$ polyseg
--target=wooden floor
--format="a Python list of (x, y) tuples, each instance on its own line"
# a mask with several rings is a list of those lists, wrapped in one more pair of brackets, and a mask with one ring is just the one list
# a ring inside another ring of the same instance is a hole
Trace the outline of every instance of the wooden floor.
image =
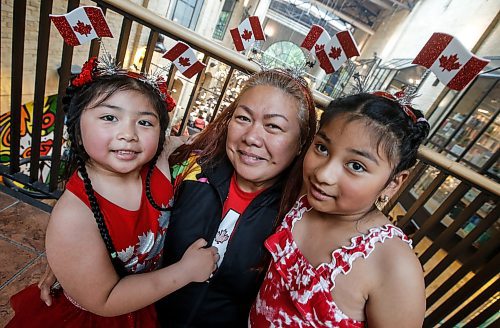
[(45, 231), (49, 217), (49, 213), (45, 212), (38, 208), (27, 204), (0, 191), (0, 327), (4, 327), (13, 315), (13, 311), (10, 307), (9, 298), (14, 294), (29, 284), (36, 283), (45, 270), (46, 262), (44, 243), (45, 239)]

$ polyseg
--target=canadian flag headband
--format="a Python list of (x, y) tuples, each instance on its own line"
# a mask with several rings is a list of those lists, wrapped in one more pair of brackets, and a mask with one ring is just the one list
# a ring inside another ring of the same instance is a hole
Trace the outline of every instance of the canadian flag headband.
[(350, 58), (361, 55), (360, 54), (358, 47), (350, 31), (346, 30), (338, 32), (331, 37), (323, 27), (313, 24), (301, 45), (301, 47), (310, 51), (312, 55), (318, 59), (320, 66), (327, 74), (331, 74), (340, 69), (341, 66)]
[(242, 51), (248, 49), (257, 41), (265, 41), (265, 36), (260, 23), (258, 16), (250, 16), (241, 22), (237, 27), (230, 30), (231, 35), (237, 51)]
[(113, 37), (102, 11), (100, 7), (85, 6), (77, 8), (70, 12), (64, 15), (49, 15), (50, 18), (66, 43), (71, 46), (79, 46), (96, 38), (107, 37)]
[(436, 32), (430, 38), (413, 61), (412, 63), (424, 66), (435, 74), (440, 81), (451, 89), (456, 90), (461, 90), (467, 86), (481, 71), (490, 61), (477, 56), (472, 53), (456, 38), (449, 34)]
[[(113, 36), (100, 7), (84, 6), (75, 9), (64, 15), (50, 15), (50, 18), (66, 43), (71, 46), (78, 46), (97, 38)], [(98, 78), (102, 76), (122, 75), (136, 79), (151, 86), (165, 102), (166, 108), (170, 113), (176, 106), (175, 100), (168, 93), (165, 79), (159, 75), (139, 73), (125, 70), (116, 65), (114, 58), (103, 48), (104, 55), (100, 58), (92, 57), (84, 64), (80, 73), (71, 80), (71, 85), (75, 87), (82, 87), (90, 84)]]
[[(331, 74), (338, 70), (351, 57), (359, 56), (359, 51), (355, 41), (351, 33), (347, 30), (338, 32), (331, 37), (323, 27), (314, 24), (308, 33), (300, 46), (308, 51), (311, 56), (319, 61), (320, 66), (327, 74)], [(258, 41), (265, 41), (265, 35), (261, 26), (258, 16), (250, 16), (241, 22), (237, 27), (230, 30), (235, 47), (237, 51), (244, 51), (250, 48)], [(312, 67), (315, 63), (306, 59), (304, 65), (298, 69), (292, 67), (288, 68), (293, 71), (301, 71), (295, 76), (304, 75), (306, 67)], [(267, 69), (257, 60), (256, 61), (263, 69)], [(255, 52), (259, 51), (251, 49)]]

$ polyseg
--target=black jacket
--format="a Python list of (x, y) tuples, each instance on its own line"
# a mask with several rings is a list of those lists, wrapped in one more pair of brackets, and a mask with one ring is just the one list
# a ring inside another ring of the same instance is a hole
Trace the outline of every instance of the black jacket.
[[(277, 216), (282, 189), (281, 184), (277, 184), (258, 195), (250, 204), (240, 218), (228, 246), (223, 262), (209, 282), (192, 283), (157, 302), (157, 310), (162, 327), (246, 327), (249, 310), (256, 296), (266, 269), (259, 271), (255, 270), (263, 264), (262, 259), (265, 251), (263, 244), (265, 240), (272, 232), (274, 222)], [(226, 157), (216, 168), (203, 169), (195, 178), (207, 178), (209, 183), (192, 180), (185, 180), (179, 185), (168, 229), (164, 251), (164, 265), (166, 266), (180, 260), (186, 249), (198, 238), (205, 238), (209, 244), (213, 241), (221, 220), (223, 205), (228, 193), (230, 180), (234, 170)]]

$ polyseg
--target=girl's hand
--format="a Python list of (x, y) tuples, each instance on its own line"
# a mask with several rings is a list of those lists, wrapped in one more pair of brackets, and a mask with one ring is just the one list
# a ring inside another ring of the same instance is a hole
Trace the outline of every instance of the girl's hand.
[(208, 243), (203, 239), (201, 238), (196, 241), (187, 249), (179, 263), (183, 268), (187, 275), (191, 275), (191, 281), (198, 282), (202, 282), (208, 280), (212, 272), (217, 269), (217, 261), (219, 260), (219, 256), (215, 247), (204, 248)]
[(163, 149), (162, 154), (166, 159), (179, 147), (185, 144), (189, 144), (189, 136), (166, 136)]
[(40, 298), (47, 306), (51, 306), (52, 302), (51, 291), (51, 287), (57, 282), (56, 278), (49, 265), (47, 263), (46, 269), (38, 284), (38, 286), (40, 290)]
[(160, 170), (169, 180), (171, 179), (170, 172), (170, 168), (169, 164), (168, 159), (173, 152), (179, 147), (184, 144), (189, 144), (189, 136), (166, 136), (163, 149), (161, 154), (158, 159), (156, 165)]

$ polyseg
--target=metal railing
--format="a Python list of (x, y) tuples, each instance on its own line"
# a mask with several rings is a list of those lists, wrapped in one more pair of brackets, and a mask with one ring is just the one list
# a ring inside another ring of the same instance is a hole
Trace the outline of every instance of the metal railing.
[(425, 274), (427, 309), (424, 327), (477, 327), (482, 323), (492, 319), (498, 324), (499, 291), (498, 286), (500, 255), (499, 250), (500, 242), (499, 219), (500, 215), (499, 198), (500, 189), (497, 183), (423, 146), (419, 152), (419, 162), (399, 192), (384, 209), (411, 238)]
[[(419, 162), (404, 185), (385, 210), (412, 238), (417, 253), (425, 271), (427, 299), (426, 327), (443, 326), (476, 327), (491, 321), (498, 325), (499, 296), (498, 287), (499, 249), (498, 208), (500, 188), (498, 184), (449, 159), (423, 146), (419, 152)], [(21, 94), (23, 79), (23, 50), (25, 46), (26, 0), (15, 0), (13, 9), (12, 62), (10, 121), (10, 160), (0, 167), (0, 174), (5, 178), (21, 183), (23, 187), (33, 190), (47, 197), (57, 198), (61, 191), (59, 171), (63, 162), (62, 154), (64, 117), (61, 100), (70, 76), (74, 48), (64, 45), (62, 50), (57, 103), (54, 124), (54, 138), (52, 146), (51, 165), (43, 165), (48, 159), (40, 154), (42, 121), (49, 51), (50, 22), (48, 16), (52, 10), (53, 0), (41, 1), (36, 67), (31, 149), (30, 159), (20, 159)], [(258, 70), (258, 66), (245, 57), (168, 20), (132, 2), (121, 0), (94, 1), (106, 12), (121, 15), (121, 29), (115, 56), (120, 63), (124, 61), (133, 24), (141, 25), (149, 34), (141, 70), (147, 72), (152, 64), (154, 46), (159, 34), (187, 43), (201, 54), (205, 63), (214, 62), (228, 67), (227, 74), (220, 79), (213, 102), (213, 118), (218, 110), (223, 107), (228, 91), (238, 74), (249, 74)], [(204, 87), (204, 71), (190, 82), (193, 86), (187, 100), (179, 132), (186, 126), (189, 114)], [(320, 109), (328, 104), (328, 98), (316, 92), (314, 96), (317, 105)], [(176, 69), (171, 65), (167, 80), (170, 90), (175, 85)], [(98, 55), (100, 46), (97, 41), (92, 41), (88, 56)], [(39, 179), (41, 166), (50, 167), (49, 178)], [(67, 11), (79, 6), (79, 0), (68, 0)]]

